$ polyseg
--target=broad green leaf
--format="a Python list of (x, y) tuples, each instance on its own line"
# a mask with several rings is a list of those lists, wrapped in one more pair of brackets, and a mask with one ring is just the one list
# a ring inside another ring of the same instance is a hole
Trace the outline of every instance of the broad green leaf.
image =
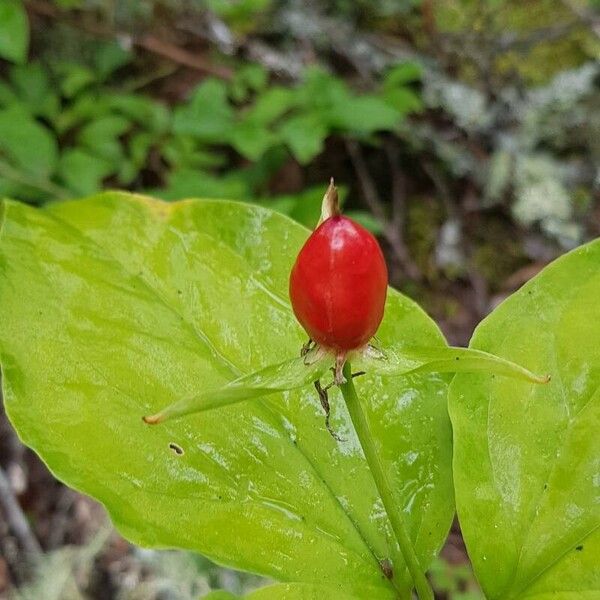
[(143, 132), (132, 135), (128, 141), (128, 153), (131, 160), (136, 167), (140, 168), (145, 165), (148, 155), (153, 145), (156, 143), (157, 139), (155, 135), (147, 132)]
[(10, 85), (3, 81), (0, 81), (0, 107), (5, 108), (15, 103), (19, 102), (18, 96), (16, 94), (14, 88)]
[(97, 80), (96, 75), (91, 69), (83, 65), (75, 63), (65, 63), (60, 65), (59, 64), (57, 69), (61, 76), (60, 85), (60, 89), (63, 95), (67, 98), (72, 98), (79, 94), (85, 88)]
[(234, 122), (234, 114), (227, 98), (227, 90), (224, 83), (215, 79), (208, 79), (196, 88), (188, 104), (176, 108), (174, 114), (173, 129), (176, 134), (189, 135), (205, 142), (226, 144)]
[(51, 120), (55, 118), (60, 109), (60, 101), (58, 96), (52, 88), (46, 69), (38, 62), (33, 62), (25, 65), (17, 65), (12, 68), (10, 72), (10, 80), (19, 98), (19, 102), (33, 115), (45, 118)]
[[(24, 441), (39, 453), (58, 478), (103, 502), (121, 533), (138, 544), (157, 547), (173, 546), (199, 551), (215, 561), (291, 583), (302, 583), (336, 590), (336, 598), (409, 598), (410, 580), (339, 392), (331, 389), (331, 425), (344, 441), (336, 441), (327, 431), (322, 410), (312, 385), (237, 403), (154, 426), (145, 425), (141, 419), (175, 401), (221, 387), (238, 378), (297, 355), (306, 337), (292, 315), (287, 296), (289, 270), (309, 231), (283, 216), (257, 206), (221, 201), (187, 201), (170, 204), (128, 194), (110, 193), (38, 209), (6, 201), (0, 245), (0, 350), (6, 411)], [(433, 373), (386, 379), (372, 373), (356, 379), (381, 459), (405, 515), (408, 531), (424, 569), (442, 545), (454, 513), (450, 465), (451, 435), (446, 406), (447, 379)], [(390, 290), (385, 317), (378, 334), (381, 344), (393, 351), (404, 345), (446, 346), (437, 326), (410, 300)], [(384, 558), (394, 562), (394, 583), (384, 577), (379, 562)]]
[(113, 167), (110, 162), (102, 158), (95, 156), (84, 150), (77, 148), (72, 148), (67, 150), (61, 155), (58, 167), (58, 174), (64, 183), (74, 195), (88, 194), (96, 192), (100, 189), (103, 179), (113, 173)]
[(579, 248), (556, 261), (501, 305), (478, 327), (470, 347), (493, 353), (542, 373), (551, 373), (552, 379), (548, 385), (532, 385), (518, 380), (481, 374), (457, 374), (451, 387), (450, 406), (455, 442), (454, 470), (459, 518), (475, 572), (488, 599), (566, 600), (600, 597), (600, 384), (600, 240)]
[(408, 61), (397, 64), (386, 72), (383, 83), (384, 88), (395, 88), (406, 85), (408, 83), (412, 83), (421, 79), (423, 70), (421, 65), (416, 62)]
[(226, 177), (217, 177), (199, 169), (182, 168), (173, 170), (169, 175), (168, 185), (156, 192), (161, 198), (176, 200), (192, 197), (205, 196), (213, 198), (233, 199), (244, 198), (249, 194), (246, 184), (234, 173)]
[(40, 203), (50, 199), (55, 199), (54, 195), (47, 192), (43, 193), (37, 185), (38, 182), (33, 177), (31, 182), (28, 176), (19, 169), (14, 167), (0, 157), (0, 197), (4, 198), (13, 197), (17, 197), (34, 204)]
[(117, 115), (111, 115), (98, 118), (83, 127), (78, 136), (78, 140), (80, 144), (92, 153), (114, 164), (118, 164), (123, 155), (123, 148), (121, 143), (119, 137), (127, 132), (131, 127), (131, 122), (128, 118)]
[(260, 91), (264, 89), (268, 81), (268, 72), (262, 65), (256, 64), (246, 64), (237, 70), (230, 84), (229, 89), (230, 95), (235, 102), (240, 102), (246, 99), (251, 91)]
[(222, 167), (226, 162), (223, 156), (212, 150), (209, 151), (199, 146), (197, 142), (190, 136), (174, 136), (165, 140), (161, 147), (162, 154), (172, 167), (180, 169), (194, 168), (197, 169)]
[(294, 105), (294, 92), (288, 88), (279, 86), (275, 86), (270, 88), (260, 95), (252, 106), (244, 112), (244, 117), (254, 122), (260, 124), (267, 125), (271, 124), (279, 118)]
[(50, 131), (36, 121), (24, 110), (15, 105), (0, 112), (0, 152), (6, 155), (15, 166), (38, 177), (47, 177), (53, 172), (56, 164), (58, 151), (56, 142)]
[(365, 133), (371, 133), (376, 131), (393, 129), (401, 119), (401, 113), (378, 97), (369, 95), (365, 95), (348, 99), (339, 105), (335, 105), (329, 113), (328, 120), (331, 126), (336, 129)]
[(418, 112), (423, 110), (423, 102), (418, 94), (407, 88), (397, 88), (393, 89), (389, 89), (382, 92), (382, 98), (386, 104), (394, 108), (401, 115), (405, 115), (409, 113)]
[(286, 143), (294, 157), (302, 164), (306, 164), (322, 151), (324, 141), (327, 136), (327, 129), (321, 120), (315, 115), (309, 114), (292, 117), (284, 121), (280, 127), (278, 132), (282, 140)]
[(358, 596), (339, 589), (332, 586), (308, 584), (279, 584), (263, 587), (243, 597), (247, 600), (364, 600), (364, 596)]
[(27, 15), (21, 0), (3, 0), (0, 4), (0, 57), (14, 62), (21, 63), (26, 60), (29, 41), (29, 28)]
[(101, 78), (105, 78), (111, 75), (117, 70), (130, 62), (132, 58), (132, 54), (130, 50), (124, 49), (122, 45), (113, 41), (99, 43), (95, 51), (94, 62), (96, 69)]
[(306, 69), (304, 73), (304, 80), (302, 84), (296, 91), (296, 101), (310, 110), (318, 109), (327, 110), (342, 106), (353, 97), (350, 90), (343, 80), (334, 76), (318, 66), (311, 66)]
[(241, 155), (253, 161), (258, 160), (265, 153), (268, 148), (277, 143), (277, 137), (262, 124), (247, 119), (237, 123), (230, 135), (230, 143)]
[(157, 133), (164, 133), (168, 128), (170, 124), (170, 116), (169, 111), (166, 106), (145, 96), (132, 94), (112, 94), (107, 98), (109, 107), (113, 110), (120, 113), (141, 126), (145, 129)]
[(86, 90), (79, 95), (71, 105), (66, 107), (56, 118), (54, 122), (55, 127), (59, 133), (64, 133), (75, 127), (88, 121), (92, 121), (111, 114), (108, 98), (106, 95), (96, 93), (96, 92)]

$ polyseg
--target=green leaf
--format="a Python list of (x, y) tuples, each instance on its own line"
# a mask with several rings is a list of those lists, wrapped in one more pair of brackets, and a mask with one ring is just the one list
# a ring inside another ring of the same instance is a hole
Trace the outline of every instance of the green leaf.
[(179, 400), (151, 416), (144, 417), (145, 422), (151, 424), (161, 423), (170, 419), (214, 409), (243, 401), (307, 386), (320, 378), (334, 364), (335, 356), (324, 354), (313, 358), (308, 356), (291, 359), (275, 365), (270, 365), (259, 371), (239, 378), (219, 388), (212, 390), (204, 390), (199, 393)]
[(152, 147), (156, 143), (156, 138), (152, 133), (142, 132), (132, 135), (128, 144), (129, 156), (133, 164), (139, 169), (145, 165), (148, 155)]
[(381, 130), (391, 130), (397, 125), (401, 118), (400, 112), (376, 96), (365, 95), (348, 99), (344, 102), (332, 108), (328, 120), (332, 127), (344, 131), (351, 131), (363, 133), (370, 133)]
[(474, 349), (454, 347), (409, 347), (403, 347), (400, 352), (380, 352), (375, 349), (363, 351), (351, 360), (361, 370), (372, 370), (382, 375), (395, 376), (424, 372), (451, 373), (467, 372), (472, 373), (482, 372), (514, 378), (534, 383), (543, 384), (548, 383), (549, 375), (537, 375), (519, 365), (500, 357)]
[(125, 49), (117, 42), (110, 41), (99, 43), (96, 49), (94, 57), (94, 64), (99, 75), (103, 80), (111, 75), (117, 70), (130, 62), (132, 57), (131, 51)]
[(306, 69), (304, 73), (304, 80), (302, 84), (296, 91), (296, 101), (305, 107), (309, 110), (322, 109), (328, 110), (338, 107), (343, 107), (345, 103), (352, 98), (352, 94), (345, 82), (329, 73), (320, 67), (313, 66)]
[(420, 64), (416, 62), (408, 61), (396, 65), (386, 72), (383, 84), (385, 88), (394, 88), (418, 81), (422, 78), (422, 68)]
[(54, 120), (54, 125), (58, 132), (62, 134), (79, 125), (89, 121), (95, 120), (101, 117), (110, 115), (110, 109), (108, 100), (106, 95), (96, 93), (89, 91), (84, 91), (81, 95), (77, 96), (74, 102), (66, 107)]
[(253, 161), (260, 159), (263, 154), (273, 145), (277, 143), (277, 137), (271, 132), (266, 129), (262, 124), (247, 119), (236, 124), (230, 136), (230, 143), (241, 155)]
[(268, 72), (262, 65), (256, 64), (247, 64), (238, 69), (235, 74), (233, 80), (230, 85), (230, 93), (232, 97), (236, 102), (240, 102), (246, 99), (250, 91), (260, 91), (264, 89), (268, 81)]
[(60, 85), (60, 89), (63, 95), (67, 98), (72, 98), (76, 96), (88, 86), (96, 81), (96, 75), (92, 70), (85, 66), (75, 63), (65, 63), (58, 66), (58, 70), (61, 76)]
[(123, 147), (119, 137), (126, 133), (131, 127), (131, 122), (128, 118), (117, 115), (111, 115), (98, 118), (83, 127), (78, 136), (79, 143), (84, 147), (101, 158), (114, 164), (118, 164), (123, 155)]
[(321, 152), (323, 148), (323, 144), (328, 132), (326, 127), (318, 117), (310, 115), (305, 115), (295, 116), (288, 119), (281, 125), (278, 132), (281, 138), (289, 147), (291, 152), (298, 161), (302, 164), (306, 164)]
[(294, 105), (295, 101), (293, 90), (279, 86), (275, 86), (270, 88), (260, 95), (252, 106), (245, 111), (244, 116), (245, 118), (259, 124), (265, 125), (269, 125), (278, 119)]
[(147, 97), (133, 94), (113, 94), (108, 99), (108, 106), (113, 110), (127, 117), (141, 126), (148, 130), (158, 134), (163, 133), (167, 130), (170, 124), (170, 116), (169, 111), (166, 106)]
[[(107, 193), (88, 199), (51, 204), (37, 210), (15, 202), (5, 201), (0, 247), (0, 358), (6, 411), (23, 440), (39, 454), (58, 478), (103, 502), (121, 533), (136, 543), (156, 547), (173, 546), (198, 551), (215, 561), (285, 581), (336, 590), (331, 598), (409, 598), (409, 578), (339, 391), (331, 390), (331, 425), (345, 441), (336, 441), (326, 430), (324, 416), (313, 386), (268, 395), (151, 427), (140, 419), (177, 400), (221, 387), (234, 380), (297, 355), (307, 338), (292, 314), (287, 297), (289, 270), (309, 232), (284, 216), (257, 206), (225, 201), (187, 201), (169, 204), (134, 195)], [(425, 374), (383, 379), (372, 373), (356, 379), (383, 467), (394, 489), (421, 564), (425, 567), (443, 544), (453, 516), (450, 427), (446, 407), (447, 383), (437, 375)], [(377, 336), (385, 346), (398, 351), (398, 339), (409, 345), (445, 346), (437, 326), (411, 301), (390, 289), (385, 317)], [(388, 558), (394, 563), (394, 584), (383, 576), (379, 561)]]
[(548, 386), (532, 386), (519, 380), (482, 375), (457, 374), (451, 387), (450, 408), (455, 440), (454, 472), (459, 517), (475, 572), (488, 599), (569, 600), (598, 597), (600, 590), (600, 435), (600, 319), (597, 312), (600, 293), (600, 241), (595, 241), (557, 260), (501, 305), (478, 327), (470, 347), (493, 353), (553, 376)]
[(402, 115), (419, 112), (423, 110), (423, 102), (418, 94), (407, 88), (398, 88), (386, 90), (382, 93), (382, 98), (388, 105), (392, 107)]
[(233, 171), (228, 177), (218, 177), (197, 169), (181, 168), (170, 172), (168, 183), (166, 187), (157, 191), (160, 196), (166, 199), (177, 200), (194, 197), (203, 196), (212, 198), (235, 199), (242, 199), (248, 195), (248, 189), (243, 180)]
[(207, 79), (197, 87), (188, 104), (175, 109), (174, 114), (173, 129), (176, 134), (190, 135), (202, 141), (222, 144), (226, 143), (234, 122), (234, 113), (228, 101), (226, 85), (221, 81), (214, 79)]
[(224, 166), (226, 162), (223, 156), (213, 150), (209, 150), (199, 145), (196, 140), (189, 136), (178, 135), (167, 138), (160, 148), (165, 159), (172, 167), (180, 169), (202, 169), (215, 168)]
[(46, 190), (42, 190), (36, 178), (28, 176), (19, 169), (11, 165), (4, 160), (0, 158), (0, 197), (11, 198), (18, 198), (24, 201), (38, 204), (50, 199), (56, 199), (56, 195)]
[(62, 181), (74, 195), (88, 194), (96, 192), (101, 189), (103, 179), (113, 173), (114, 169), (110, 162), (103, 159), (97, 156), (92, 155), (84, 150), (77, 148), (66, 149), (60, 158), (58, 169), (58, 173)]
[(26, 107), (29, 112), (33, 115), (43, 117), (51, 121), (58, 114), (60, 107), (60, 102), (58, 97), (52, 88), (46, 69), (38, 62), (34, 62), (23, 65), (17, 65), (12, 68), (10, 72), (10, 80), (19, 98), (19, 102)]
[(5, 154), (15, 166), (38, 177), (47, 177), (55, 170), (58, 152), (57, 143), (50, 131), (33, 119), (27, 112), (17, 105), (15, 105), (0, 111), (0, 152)]
[(243, 597), (247, 600), (364, 600), (364, 597), (354, 595), (350, 594), (346, 591), (342, 591), (337, 588), (324, 585), (302, 584), (279, 584), (267, 586), (254, 591)]
[(0, 57), (4, 58), (10, 61), (19, 63), (26, 62), (29, 40), (29, 28), (27, 15), (21, 0), (3, 0), (0, 4)]
[(4, 108), (9, 106), (12, 104), (20, 102), (15, 92), (14, 88), (10, 85), (3, 81), (0, 81), (0, 107)]

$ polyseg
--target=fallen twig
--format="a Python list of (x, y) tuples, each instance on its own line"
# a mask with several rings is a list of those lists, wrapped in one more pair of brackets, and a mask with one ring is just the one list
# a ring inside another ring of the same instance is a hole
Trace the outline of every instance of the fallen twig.
[(421, 276), (415, 264), (411, 269), (409, 254), (404, 242), (401, 230), (395, 226), (394, 222), (389, 220), (385, 210), (384, 204), (379, 195), (368, 169), (359, 144), (356, 140), (345, 138), (346, 147), (363, 192), (363, 196), (367, 205), (377, 220), (381, 223), (384, 237), (389, 244), (398, 263), (409, 277), (417, 279)]
[(177, 64), (227, 80), (233, 78), (233, 71), (227, 67), (216, 65), (201, 56), (153, 35), (136, 36), (126, 32), (125, 33), (111, 30), (98, 24), (82, 23), (81, 20), (74, 20), (65, 12), (43, 1), (37, 0), (28, 0), (25, 5), (30, 12), (48, 18), (55, 19), (59, 18), (64, 23), (73, 28), (80, 29), (91, 35), (107, 39), (120, 40), (125, 39), (131, 44), (152, 53), (165, 58)]
[(403, 256), (399, 258), (406, 273), (412, 280), (422, 280), (422, 274), (419, 268), (412, 259), (404, 238), (404, 231), (406, 219), (406, 200), (405, 179), (400, 167), (400, 158), (397, 144), (395, 138), (388, 138), (384, 146), (390, 167), (392, 179), (392, 224), (395, 234), (398, 239), (398, 250), (402, 252)]

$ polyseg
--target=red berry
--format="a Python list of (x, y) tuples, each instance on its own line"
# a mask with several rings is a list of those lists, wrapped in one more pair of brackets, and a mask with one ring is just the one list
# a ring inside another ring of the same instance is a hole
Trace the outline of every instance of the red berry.
[(387, 269), (382, 252), (375, 237), (359, 224), (344, 216), (338, 215), (326, 219), (311, 235), (301, 250), (291, 271), (289, 291), (294, 313), (312, 340), (325, 347), (341, 353), (364, 346), (375, 333), (382, 319), (387, 289)]

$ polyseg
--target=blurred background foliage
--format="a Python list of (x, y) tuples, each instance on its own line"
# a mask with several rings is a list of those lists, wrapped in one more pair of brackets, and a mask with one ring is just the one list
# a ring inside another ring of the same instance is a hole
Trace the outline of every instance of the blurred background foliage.
[(393, 284), (422, 301), (455, 340), (465, 342), (474, 323), (505, 293), (550, 259), (599, 232), (600, 144), (600, 24), (597, 0), (308, 0), (3, 0), (0, 13), (0, 194), (35, 204), (89, 194), (106, 187), (126, 188), (172, 200), (190, 196), (238, 199), (272, 206), (310, 227), (315, 223), (324, 184), (332, 175), (341, 184), (350, 214), (382, 237), (389, 258)]
[[(341, 187), (347, 212), (381, 237), (394, 285), (424, 304), (454, 343), (467, 343), (474, 325), (498, 302), (558, 255), (600, 232), (600, 1), (584, 0), (0, 0), (0, 194), (35, 204), (88, 195), (105, 188), (123, 188), (173, 200), (188, 197), (228, 198), (263, 204), (285, 213), (309, 227), (316, 222), (325, 185), (332, 175)], [(46, 553), (37, 568), (38, 578), (20, 573), (17, 542), (11, 546), (9, 531), (1, 530), (0, 595), (14, 583), (30, 582), (20, 592), (22, 598), (37, 598), (56, 578), (58, 595), (44, 592), (43, 598), (82, 598), (189, 598), (201, 596), (214, 585), (238, 593), (257, 583), (182, 553), (156, 554), (133, 549), (112, 533), (65, 518), (89, 501), (57, 484), (16, 442), (3, 441), (0, 457), (10, 487), (32, 516), (33, 531)], [(480, 597), (468, 569), (460, 537), (456, 531), (432, 575), (441, 599), (464, 600)], [(41, 509), (33, 491), (52, 486)]]

